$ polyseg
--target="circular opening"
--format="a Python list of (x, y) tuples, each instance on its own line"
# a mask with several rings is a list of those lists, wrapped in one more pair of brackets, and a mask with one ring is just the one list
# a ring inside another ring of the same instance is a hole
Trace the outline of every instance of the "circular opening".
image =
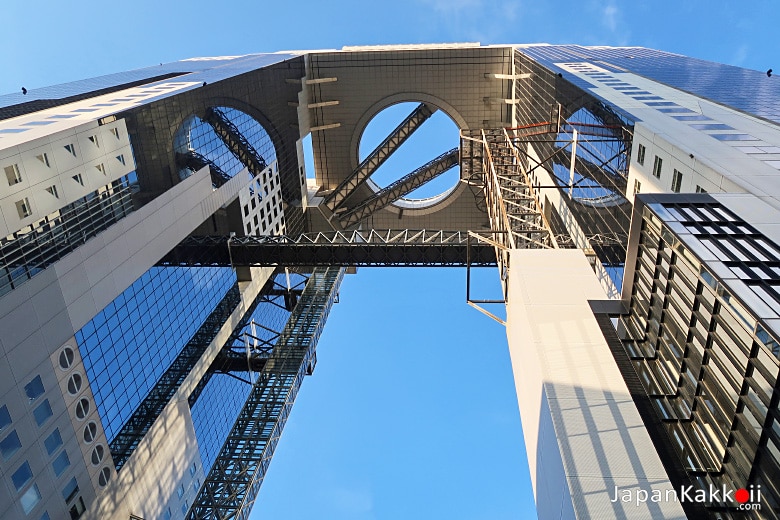
[(59, 356), (59, 365), (61, 369), (65, 370), (69, 369), (72, 365), (74, 361), (75, 357), (75, 353), (72, 348), (66, 346), (62, 350)]
[[(455, 122), (442, 109), (436, 109), (434, 113), (417, 128), (389, 157), (370, 177), (369, 184), (376, 190), (386, 187), (451, 150), (455, 149), (455, 155), (459, 145), (459, 129)], [(366, 126), (361, 137), (359, 147), (359, 163), (369, 156), (393, 131), (408, 116), (420, 106), (420, 102), (402, 102), (383, 109), (372, 118)], [(393, 204), (397, 206), (404, 206), (403, 202), (412, 203), (417, 207), (425, 207), (419, 201), (426, 201), (433, 205), (456, 187), (460, 178), (460, 170), (455, 156), (456, 164), (427, 182), (418, 187)], [(432, 104), (427, 107), (435, 108)]]
[(97, 466), (102, 461), (104, 454), (104, 447), (98, 443), (93, 450), (91, 456), (91, 461), (93, 465)]
[[(233, 177), (246, 167), (231, 151), (217, 135), (211, 125), (198, 117), (193, 115), (184, 120), (174, 136), (174, 148), (179, 176), (182, 180), (201, 168), (204, 159), (216, 166), (228, 177)], [(269, 135), (259, 122), (244, 112), (233, 108), (221, 106), (215, 108), (237, 128), (239, 132), (261, 157), (268, 166), (276, 160), (276, 153)], [(219, 184), (214, 182), (215, 187)]]
[(83, 420), (88, 415), (90, 408), (90, 402), (85, 398), (81, 398), (76, 405), (75, 412), (76, 416), (79, 420)]
[(92, 443), (95, 439), (97, 434), (97, 426), (95, 422), (91, 421), (84, 427), (83, 437), (86, 444)]
[(111, 472), (109, 467), (104, 467), (101, 471), (98, 478), (98, 482), (100, 487), (105, 487), (110, 480), (111, 476)]
[(67, 388), (70, 395), (77, 395), (82, 387), (83, 380), (81, 374), (75, 373), (68, 379)]

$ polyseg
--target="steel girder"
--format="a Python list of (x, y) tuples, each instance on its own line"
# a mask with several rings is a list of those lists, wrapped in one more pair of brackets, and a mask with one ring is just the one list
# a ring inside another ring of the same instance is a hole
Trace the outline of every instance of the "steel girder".
[(433, 179), (458, 165), (458, 148), (453, 148), (384, 188), (338, 217), (342, 225), (346, 227), (356, 224), (381, 209), (389, 205)]
[(188, 153), (176, 153), (176, 163), (181, 167), (186, 167), (195, 173), (204, 167), (209, 166), (212, 183), (214, 187), (219, 188), (232, 178), (218, 166), (206, 157), (193, 150), (189, 150)]
[(206, 110), (203, 120), (211, 126), (217, 135), (242, 164), (248, 168), (250, 173), (254, 176), (259, 176), (267, 166), (266, 162), (231, 121), (227, 117), (222, 111), (215, 107), (211, 107)]
[(187, 515), (187, 520), (204, 520), (247, 519), (250, 512), (303, 379), (315, 354), (315, 349), (332, 306), (336, 300), (344, 269), (334, 267), (315, 269), (307, 282), (298, 302), (256, 381), (247, 400)]
[[(461, 267), (469, 263), (473, 266), (494, 266), (496, 261), (492, 246), (481, 242), (468, 245), (468, 232), (458, 231), (404, 230), (371, 230), (367, 231), (338, 231), (302, 234), (295, 237), (280, 236), (246, 237), (189, 237), (173, 248), (171, 252), (162, 259), (159, 265), (244, 266), (278, 265), (293, 266), (446, 266)], [(487, 236), (492, 236), (492, 232), (485, 232)]]
[(333, 212), (340, 207), (349, 196), (395, 152), (400, 145), (404, 142), (438, 109), (434, 106), (421, 103), (416, 109), (399, 124), (387, 138), (362, 161), (358, 167), (329, 194), (325, 197), (323, 204)]

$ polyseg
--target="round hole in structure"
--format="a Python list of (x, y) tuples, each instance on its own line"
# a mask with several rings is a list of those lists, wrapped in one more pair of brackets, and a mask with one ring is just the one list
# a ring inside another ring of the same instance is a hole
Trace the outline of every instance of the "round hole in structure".
[[(369, 185), (377, 191), (386, 187), (452, 150), (454, 154), (448, 157), (453, 160), (453, 166), (405, 195), (394, 204), (402, 207), (404, 202), (415, 203), (416, 208), (435, 204), (456, 188), (460, 178), (460, 169), (458, 164), (459, 128), (449, 115), (430, 104), (425, 105), (435, 110), (389, 157), (369, 178)], [(360, 139), (358, 159), (360, 163), (373, 152), (395, 129), (408, 116), (421, 106), (420, 102), (402, 102), (390, 106), (382, 110), (371, 119), (364, 129)], [(446, 156), (441, 164), (446, 164)]]
[(102, 460), (104, 456), (104, 448), (102, 444), (96, 445), (91, 454), (91, 461), (93, 465), (97, 466)]
[(105, 487), (110, 480), (111, 476), (111, 472), (110, 468), (106, 466), (101, 471), (98, 478), (98, 482), (100, 487)]
[(90, 421), (84, 428), (83, 437), (86, 444), (92, 443), (95, 439), (97, 435), (97, 426), (94, 421)]
[(207, 164), (217, 167), (212, 169), (212, 181), (216, 186), (239, 173), (245, 166), (231, 149), (218, 135), (209, 120), (213, 121), (214, 115), (227, 120), (240, 135), (257, 153), (265, 165), (271, 165), (276, 159), (276, 152), (269, 134), (257, 120), (243, 111), (231, 107), (220, 106), (210, 108), (213, 112), (204, 114), (205, 119), (192, 115), (185, 119), (174, 135), (174, 153), (179, 176), (182, 180)]
[(81, 375), (77, 373), (75, 373), (70, 376), (67, 383), (67, 386), (69, 394), (74, 396), (78, 394), (78, 393), (82, 387), (83, 379)]

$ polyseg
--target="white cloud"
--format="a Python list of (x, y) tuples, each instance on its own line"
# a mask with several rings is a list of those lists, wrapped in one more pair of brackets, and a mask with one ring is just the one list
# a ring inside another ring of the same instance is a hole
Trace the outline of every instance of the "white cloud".
[(618, 24), (619, 10), (614, 4), (610, 4), (605, 6), (602, 13), (603, 17), (603, 21), (607, 27), (611, 32), (615, 32), (618, 28)]

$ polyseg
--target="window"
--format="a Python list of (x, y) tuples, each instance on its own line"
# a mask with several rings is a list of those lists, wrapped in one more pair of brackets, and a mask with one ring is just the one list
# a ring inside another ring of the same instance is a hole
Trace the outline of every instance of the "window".
[[(65, 370), (69, 369), (73, 362), (76, 357), (76, 355), (71, 347), (65, 347), (60, 354), (59, 360), (61, 369)], [(79, 174), (78, 177), (82, 177)]]
[(97, 435), (97, 426), (95, 422), (91, 421), (84, 428), (83, 436), (85, 443), (90, 443), (94, 441)]
[(164, 512), (163, 516), (163, 520), (171, 520), (172, 516), (172, 512), (169, 506), (165, 512)]
[(673, 192), (678, 193), (680, 192), (683, 175), (681, 172), (674, 168), (671, 188)]
[(189, 469), (189, 472), (191, 476), (194, 476), (197, 469), (197, 465), (196, 462), (193, 462)]
[(75, 148), (73, 144), (69, 144), (64, 146), (64, 148), (74, 157), (76, 157), (76, 153)]
[(662, 159), (656, 155), (654, 159), (653, 174), (656, 178), (660, 178), (662, 170)]
[(69, 379), (67, 383), (67, 388), (70, 395), (77, 395), (82, 387), (83, 380), (80, 374), (74, 373)]
[(102, 461), (104, 454), (104, 447), (99, 443), (93, 450), (91, 456), (91, 461), (93, 465), (97, 466)]
[(58, 191), (56, 185), (49, 186), (51, 187), (46, 188), (46, 191), (52, 195), (56, 198), (59, 198)]
[(52, 462), (52, 466), (57, 477), (61, 476), (70, 464), (70, 461), (66, 451), (64, 449)]
[(645, 146), (641, 144), (638, 144), (637, 163), (641, 165), (644, 165), (645, 156), (646, 150)]
[(11, 479), (15, 487), (16, 491), (20, 491), (27, 483), (31, 481), (33, 476), (29, 463), (26, 461), (12, 474)]
[(90, 410), (90, 402), (86, 398), (82, 398), (77, 404), (75, 410), (76, 417), (80, 420), (83, 420), (88, 414)]
[(696, 185), (695, 193), (707, 193), (707, 191), (699, 185)]
[(88, 137), (89, 141), (91, 141), (96, 147), (100, 147), (99, 141), (97, 135), (93, 135)]
[(44, 387), (40, 376), (36, 376), (35, 378), (28, 383), (25, 387), (25, 392), (30, 402), (33, 402), (45, 392), (45, 388)]
[(79, 488), (75, 476), (65, 486), (62, 491), (62, 496), (66, 503), (70, 502), (77, 494), (79, 492)]
[(639, 180), (635, 179), (634, 188), (634, 192), (633, 190), (634, 195), (640, 193), (641, 187), (641, 183)]
[(16, 202), (16, 206), (18, 214), (20, 219), (23, 219), (32, 215), (32, 211), (29, 199), (25, 198)]
[(40, 501), (41, 499), (41, 495), (39, 490), (37, 484), (33, 484), (21, 497), (20, 502), (25, 513), (25, 514), (29, 514)]
[(22, 182), (22, 179), (19, 168), (17, 164), (12, 164), (12, 165), (4, 167), (4, 170), (9, 186), (12, 186), (21, 182)]
[(103, 467), (99, 475), (98, 482), (100, 487), (105, 487), (110, 480), (111, 476), (111, 470), (107, 467)]
[(35, 419), (38, 426), (42, 426), (53, 414), (52, 409), (47, 398), (33, 411), (33, 415)]
[(59, 430), (55, 429), (44, 441), (44, 445), (49, 455), (52, 455), (63, 443)]
[(72, 176), (72, 179), (76, 181), (78, 183), (83, 186), (84, 184), (83, 178), (81, 174), (77, 174), (77, 175)]
[(113, 135), (118, 139), (120, 139), (119, 130), (116, 128), (111, 128), (110, 130)]
[(106, 172), (105, 167), (103, 163), (101, 163), (95, 166), (95, 167), (98, 171), (104, 175), (106, 175)]
[(177, 494), (178, 498), (182, 498), (182, 495), (183, 497), (185, 491), (184, 484), (182, 483), (177, 490)]
[(7, 460), (11, 458), (21, 447), (21, 443), (15, 429), (13, 430), (0, 442), (0, 454), (2, 454), (3, 460)]
[(71, 520), (76, 520), (81, 517), (81, 516), (86, 510), (86, 508), (82, 497), (78, 497), (78, 498), (69, 510), (69, 513)]
[(116, 159), (123, 165), (127, 164), (126, 163), (125, 159), (123, 155), (124, 154), (121, 154), (117, 156), (116, 155)]
[(4, 429), (11, 424), (12, 421), (6, 405), (3, 405), (0, 409), (0, 433)]
[(50, 162), (47, 153), (42, 153), (44, 154), (37, 155), (36, 158), (45, 165), (45, 166), (50, 167)]

